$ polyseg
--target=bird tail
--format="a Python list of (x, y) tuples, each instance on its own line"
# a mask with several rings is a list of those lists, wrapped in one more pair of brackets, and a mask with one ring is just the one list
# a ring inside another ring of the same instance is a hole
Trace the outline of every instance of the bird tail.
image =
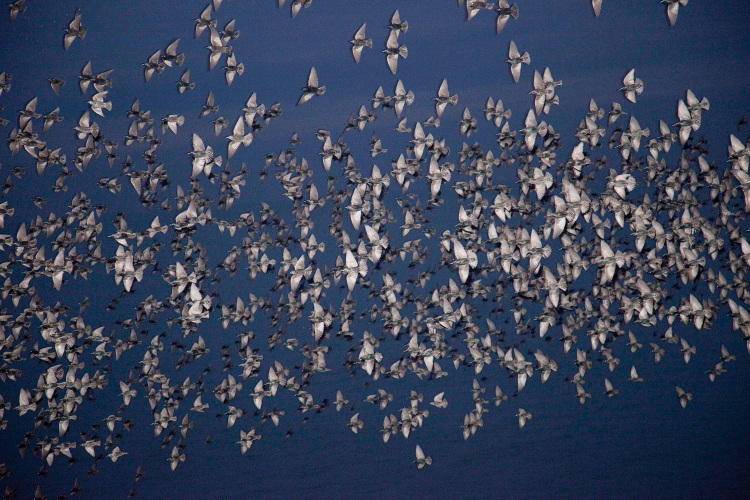
[(541, 122), (538, 126), (537, 130), (538, 134), (542, 137), (546, 136), (548, 131), (548, 127), (546, 123), (545, 122)]

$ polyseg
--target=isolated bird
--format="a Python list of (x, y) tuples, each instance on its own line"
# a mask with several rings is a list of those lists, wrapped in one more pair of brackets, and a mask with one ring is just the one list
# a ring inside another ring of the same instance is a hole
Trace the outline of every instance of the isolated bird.
[[(643, 91), (644, 86), (642, 80), (634, 77), (635, 69), (631, 69), (626, 75), (623, 80), (624, 87), (620, 88), (619, 90), (624, 92), (625, 98), (634, 103), (636, 102), (636, 95), (640, 95)], [(613, 111), (614, 109), (614, 103), (613, 105)]]
[(365, 38), (366, 22), (358, 29), (350, 43), (352, 43), (352, 52), (355, 62), (359, 63), (361, 56), (362, 51), (364, 47), (372, 48), (372, 38)]
[(308, 82), (306, 86), (302, 88), (303, 93), (300, 99), (297, 104), (299, 105), (308, 101), (314, 96), (320, 96), (324, 94), (326, 90), (326, 86), (318, 86), (318, 76), (316, 71), (313, 66), (308, 77)]
[(509, 46), (508, 57), (509, 58), (506, 62), (510, 64), (511, 73), (514, 80), (517, 84), (519, 82), (521, 69), (521, 63), (530, 65), (530, 57), (528, 52), (524, 52), (522, 56), (518, 50), (514, 41), (511, 41)]
[(429, 456), (426, 457), (421, 447), (417, 443), (416, 448), (416, 458), (415, 462), (418, 466), (418, 469), (422, 469), (426, 465), (432, 465), (432, 458)]
[[(87, 31), (81, 24), (81, 20), (82, 16), (80, 10), (76, 9), (73, 21), (70, 22), (69, 26), (65, 29), (64, 44), (64, 48), (68, 50), (75, 38), (84, 39)], [(13, 13), (11, 13), (11, 20), (13, 20)]]

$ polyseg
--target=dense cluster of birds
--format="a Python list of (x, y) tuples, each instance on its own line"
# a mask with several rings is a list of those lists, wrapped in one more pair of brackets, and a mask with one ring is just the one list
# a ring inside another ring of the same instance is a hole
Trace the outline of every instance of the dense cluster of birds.
[[(660, 121), (654, 136), (616, 101), (608, 113), (592, 99), (574, 136), (578, 142), (564, 158), (560, 135), (543, 119), (560, 100), (550, 69), (533, 72), (533, 103), (516, 131), (501, 100), (490, 97), (477, 115), (497, 130), (496, 145), (464, 144), (452, 152), (446, 140), (434, 137), (448, 108), (459, 103), (444, 79), (434, 95), (435, 116), (411, 124), (403, 117), (396, 130), (407, 135), (405, 149), (390, 155), (390, 172), (375, 165), (360, 170), (346, 141), (391, 108), (398, 118), (416, 98), (399, 80), (391, 97), (380, 87), (349, 121), (337, 140), (327, 129), (317, 130), (321, 159), (303, 159), (296, 148), (303, 140), (295, 133), (279, 153), (267, 153), (264, 163), (231, 171), (228, 162), (283, 113), (280, 102), (266, 107), (253, 92), (224, 140), (227, 161), (197, 133), (192, 133), (188, 165), (167, 165), (158, 160), (159, 146), (171, 134), (183, 135), (192, 118), (174, 114), (155, 120), (137, 99), (129, 108), (108, 101), (113, 69), (96, 73), (89, 62), (78, 76), (80, 92), (91, 97), (74, 124), (75, 144), (47, 144), (43, 134), (64, 120), (58, 108), (43, 116), (36, 97), (20, 110), (8, 136), (6, 160), (33, 168), (44, 183), (55, 169), (54, 193), (75, 191), (65, 212), (19, 219), (13, 207), (15, 183), (28, 180), (25, 166), (16, 166), (3, 185), (0, 226), (14, 230), (0, 236), (2, 295), (0, 318), (0, 427), (29, 426), (18, 449), (22, 458), (30, 449), (41, 461), (40, 475), (59, 462), (92, 460), (89, 474), (96, 474), (98, 461), (128, 455), (127, 431), (137, 424), (130, 409), (140, 400), (153, 412), (152, 426), (173, 471), (191, 455), (185, 439), (202, 412), (215, 412), (238, 437), (237, 450), (244, 455), (262, 435), (262, 423), (283, 424), (289, 399), (305, 414), (349, 410), (340, 423), (355, 433), (380, 419), (369, 408), (324, 385), (330, 362), (374, 387), (381, 378), (430, 381), (468, 373), (472, 403), (459, 427), (465, 440), (478, 432), (490, 407), (505, 405), (537, 376), (544, 384), (560, 370), (581, 405), (595, 393), (613, 397), (621, 391), (606, 377), (602, 388), (587, 390), (586, 375), (598, 361), (604, 372), (618, 370), (620, 352), (652, 348), (641, 364), (677, 353), (688, 363), (699, 354), (692, 339), (725, 313), (750, 354), (750, 294), (745, 277), (750, 261), (745, 215), (750, 211), (750, 144), (730, 134), (727, 164), (712, 162), (705, 140), (695, 137), (710, 103), (689, 90), (677, 104), (677, 116)], [(377, 387), (365, 401), (382, 411), (382, 440), (409, 436), (449, 403), (442, 390), (427, 400), (414, 389), (406, 402)], [(106, 160), (112, 169), (124, 148), (128, 152), (118, 171), (98, 180), (100, 189), (160, 211), (145, 227), (131, 227), (124, 212), (106, 222), (107, 206), (75, 188), (75, 177)], [(230, 44), (241, 35), (233, 19), (219, 32), (214, 15), (223, 2), (214, 0), (195, 21), (196, 40), (208, 31), (210, 71), (224, 59), (227, 86), (245, 72)], [(102, 274), (122, 289), (106, 308), (119, 316), (114, 326), (86, 319), (87, 300), (74, 306), (44, 300), (51, 290), (75, 289)], [(231, 214), (251, 178), (280, 185), (286, 200), (235, 216)], [(409, 51), (398, 41), (409, 29), (396, 10), (387, 26), (386, 63), (393, 75)], [(143, 63), (145, 80), (188, 62), (176, 39)], [(514, 3), (465, 0), (467, 18), (495, 8), (498, 34), (520, 11)], [(77, 420), (77, 411), (103, 392), (117, 392), (121, 404), (95, 423)], [(133, 121), (124, 140), (105, 138), (109, 113), (126, 113)], [(710, 381), (723, 373), (740, 348), (722, 346), (711, 353)], [(78, 9), (63, 36), (63, 48), (86, 41), (85, 17)], [(510, 40), (507, 63), (515, 83), (532, 60)], [(325, 96), (326, 88), (313, 66), (297, 105)], [(374, 46), (363, 23), (350, 42), (356, 64)], [(622, 97), (632, 104), (645, 89), (634, 68), (623, 78)], [(499, 381), (486, 397), (486, 367), (496, 364), (516, 381), (510, 389)], [(456, 127), (468, 138), (481, 124), (466, 107)], [(219, 284), (238, 275), (248, 293), (229, 295)], [(516, 185), (493, 184), (493, 171), (516, 170)], [(213, 91), (195, 121), (220, 114)], [(187, 68), (175, 83), (180, 94), (196, 88)], [(389, 153), (374, 131), (369, 147), (372, 159)], [(230, 248), (220, 254), (202, 238), (215, 239), (214, 226)], [(0, 479), (11, 476), (18, 457), (4, 456)], [(430, 212), (457, 217), (441, 233)], [(671, 24), (685, 0), (664, 0)], [(519, 407), (514, 415), (519, 426), (532, 425), (532, 413)], [(0, 98), (11, 92), (12, 75), (0, 72)], [(694, 395), (677, 385), (675, 403), (685, 407)], [(212, 120), (217, 138), (233, 123), (220, 116)], [(275, 347), (294, 352), (297, 362), (284, 366)], [(415, 464), (420, 468), (433, 463), (417, 443)], [(11, 21), (27, 11), (24, 0), (10, 4)], [(127, 297), (141, 290), (153, 292), (129, 309)], [(315, 186), (313, 171), (326, 171), (326, 188)], [(697, 332), (678, 336), (671, 325), (688, 324)], [(67, 88), (64, 79), (48, 79), (56, 95)], [(264, 340), (247, 327), (254, 323), (270, 331)], [(197, 379), (179, 375), (188, 365), (198, 366)], [(115, 379), (116, 366), (134, 366), (124, 378)], [(311, 0), (292, 1), (293, 18)], [(221, 336), (220, 358), (207, 340)], [(643, 382), (633, 364), (627, 380)], [(41, 210), (48, 201), (39, 194), (32, 201)], [(15, 498), (15, 486), (7, 485), (4, 498)], [(217, 202), (205, 193), (219, 184)], [(70, 495), (82, 491), (77, 478)], [(602, 0), (592, 0), (598, 16)], [(223, 371), (210, 369), (219, 359)], [(139, 466), (135, 482), (146, 474)]]

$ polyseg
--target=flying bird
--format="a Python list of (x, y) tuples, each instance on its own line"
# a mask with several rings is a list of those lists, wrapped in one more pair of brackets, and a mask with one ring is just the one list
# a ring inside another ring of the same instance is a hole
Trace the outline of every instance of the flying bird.
[(514, 80), (517, 84), (519, 82), (521, 69), (521, 63), (530, 65), (530, 57), (528, 52), (524, 52), (522, 56), (518, 50), (514, 41), (510, 41), (508, 56), (509, 58), (506, 62), (510, 64), (511, 73)]
[(418, 469), (422, 469), (426, 465), (432, 465), (432, 458), (429, 456), (426, 457), (422, 449), (418, 443), (416, 446), (416, 458), (415, 463), (417, 463)]
[(443, 112), (448, 104), (456, 105), (458, 101), (458, 96), (459, 95), (455, 94), (451, 96), (448, 87), (447, 79), (444, 79), (441, 84), (438, 90), (438, 95), (436, 98), (432, 98), (436, 101), (436, 113), (438, 118), (441, 117)]
[(388, 38), (386, 42), (386, 49), (382, 51), (387, 55), (386, 60), (389, 68), (395, 76), (398, 64), (398, 57), (407, 58), (408, 54), (408, 48), (404, 45), (399, 46), (398, 41), (398, 36), (399, 30), (391, 30)]
[(644, 88), (642, 80), (634, 77), (635, 69), (631, 69), (624, 78), (623, 81), (624, 86), (618, 90), (625, 92), (624, 93), (625, 97), (634, 104), (636, 101), (636, 94), (639, 95), (643, 92), (643, 88)]
[(372, 48), (372, 38), (365, 38), (366, 22), (358, 29), (350, 43), (352, 43), (352, 54), (356, 63), (359, 63), (361, 56), (362, 51), (364, 47)]
[(602, 4), (602, 0), (591, 0), (593, 10), (596, 17), (600, 15)]
[(392, 31), (406, 33), (408, 30), (408, 22), (400, 20), (399, 12), (397, 9), (392, 16), (390, 23), (386, 27)]
[(308, 82), (306, 86), (302, 88), (303, 93), (300, 99), (297, 104), (299, 105), (304, 103), (310, 100), (314, 96), (320, 96), (324, 94), (326, 90), (326, 86), (319, 86), (318, 81), (318, 76), (316, 71), (314, 67), (312, 67), (308, 78)]
[(677, 17), (679, 10), (679, 5), (686, 6), (689, 0), (660, 0), (660, 3), (665, 4), (667, 8), (667, 13), (669, 21), (672, 26), (676, 23)]
[(498, 16), (496, 22), (496, 33), (499, 34), (501, 33), (507, 22), (510, 17), (517, 19), (519, 14), (519, 9), (516, 3), (510, 5), (507, 0), (498, 0), (498, 6), (497, 10)]
[[(79, 9), (76, 9), (73, 21), (70, 22), (69, 27), (65, 29), (64, 42), (64, 48), (67, 50), (75, 39), (75, 38), (84, 39), (87, 31), (81, 24), (81, 13)], [(10, 17), (13, 17), (12, 13)]]

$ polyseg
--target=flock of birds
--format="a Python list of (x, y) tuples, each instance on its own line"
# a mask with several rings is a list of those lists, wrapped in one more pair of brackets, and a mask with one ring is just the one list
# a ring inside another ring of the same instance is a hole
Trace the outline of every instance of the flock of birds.
[[(464, 144), (457, 152), (436, 135), (447, 108), (459, 104), (444, 79), (434, 96), (435, 116), (410, 124), (404, 117), (395, 129), (408, 137), (404, 151), (390, 154), (390, 173), (374, 165), (360, 170), (347, 143), (349, 130), (363, 130), (389, 108), (399, 117), (416, 98), (399, 80), (391, 97), (380, 87), (349, 121), (338, 139), (320, 128), (320, 160), (302, 158), (295, 149), (303, 140), (295, 133), (279, 154), (267, 153), (264, 163), (231, 171), (228, 162), (283, 113), (280, 102), (266, 107), (253, 92), (225, 138), (227, 163), (200, 135), (192, 133), (189, 165), (168, 165), (158, 160), (159, 146), (192, 120), (177, 114), (161, 118), (161, 136), (150, 113), (136, 100), (128, 110), (108, 100), (112, 69), (96, 73), (89, 62), (77, 77), (82, 95), (95, 91), (75, 122), (72, 144), (48, 145), (43, 135), (64, 120), (58, 108), (45, 115), (37, 112), (37, 97), (20, 110), (7, 140), (5, 160), (35, 168), (44, 183), (55, 170), (54, 193), (74, 192), (66, 212), (17, 220), (13, 184), (28, 177), (25, 166), (14, 167), (3, 187), (0, 227), (13, 227), (12, 234), (0, 235), (2, 298), (0, 321), (0, 426), (30, 426), (18, 448), (21, 458), (29, 449), (42, 461), (41, 477), (57, 462), (93, 460), (88, 474), (96, 474), (98, 461), (128, 455), (126, 431), (145, 422), (133, 419), (130, 407), (140, 400), (153, 412), (152, 426), (172, 471), (189, 457), (187, 441), (201, 412), (214, 412), (237, 434), (239, 453), (248, 453), (268, 420), (277, 428), (286, 420), (282, 393), (290, 392), (304, 416), (349, 409), (341, 425), (358, 434), (371, 411), (324, 386), (332, 354), (339, 352), (335, 364), (374, 387), (379, 379), (430, 380), (470, 370), (472, 403), (460, 427), (465, 440), (479, 431), (489, 407), (510, 404), (500, 381), (485, 399), (486, 367), (496, 364), (515, 381), (511, 396), (519, 396), (533, 378), (571, 381), (571, 394), (583, 404), (597, 392), (613, 398), (621, 391), (606, 377), (603, 387), (588, 392), (585, 375), (591, 370), (620, 371), (618, 352), (641, 350), (648, 335), (652, 362), (676, 353), (688, 363), (699, 354), (691, 340), (725, 313), (750, 353), (750, 296), (746, 278), (750, 257), (745, 216), (750, 210), (749, 144), (730, 134), (727, 165), (712, 163), (705, 141), (694, 136), (710, 103), (688, 89), (674, 116), (660, 122), (654, 135), (614, 101), (608, 114), (592, 98), (576, 132), (577, 146), (564, 158), (559, 134), (543, 119), (560, 100), (549, 68), (533, 74), (533, 106), (515, 132), (501, 100), (490, 97), (479, 115), (497, 129), (497, 147)], [(381, 388), (365, 399), (383, 411), (382, 441), (400, 435), (407, 438), (449, 403), (443, 390), (427, 401), (415, 390), (395, 413), (386, 413), (395, 396)], [(75, 306), (45, 303), (48, 290), (76, 289), (103, 272), (122, 290), (106, 307), (119, 316), (114, 326), (86, 322), (88, 300)], [(209, 31), (209, 69), (224, 61), (227, 86), (245, 72), (230, 45), (241, 35), (233, 19), (219, 32), (214, 15), (223, 2), (214, 0), (195, 21), (195, 39)], [(107, 206), (75, 188), (75, 177), (93, 169), (111, 172), (96, 183), (102, 190), (160, 211), (146, 227), (130, 227), (123, 212), (106, 222)], [(241, 194), (253, 175), (265, 183), (271, 169), (287, 200), (233, 216)], [(399, 40), (409, 27), (396, 10), (387, 25), (386, 64), (394, 75), (409, 51)], [(145, 80), (188, 62), (177, 39), (143, 63)], [(77, 410), (104, 392), (117, 392), (122, 404), (99, 422), (77, 421)], [(467, 18), (495, 8), (498, 34), (520, 11), (514, 3), (465, 0)], [(197, 120), (212, 120), (218, 138), (229, 125), (210, 91)], [(133, 121), (123, 141), (104, 137), (109, 113), (126, 113)], [(63, 36), (63, 49), (86, 41), (85, 18), (78, 9)], [(515, 83), (531, 58), (510, 40), (507, 61)], [(374, 46), (363, 23), (350, 42), (355, 64)], [(221, 282), (247, 271), (249, 295), (238, 296), (218, 291)], [(618, 91), (632, 104), (645, 88), (632, 69)], [(326, 94), (313, 67), (297, 105)], [(712, 382), (736, 356), (722, 344), (707, 375)], [(481, 122), (466, 108), (458, 121), (459, 134), (469, 137)], [(214, 226), (231, 248), (219, 256), (200, 241), (214, 237)], [(439, 233), (429, 213), (454, 213), (456, 225)], [(494, 170), (517, 170), (516, 185), (492, 184)], [(671, 25), (688, 0), (664, 0)], [(0, 480), (25, 463), (5, 455), (0, 470)], [(278, 346), (298, 354), (295, 366), (284, 366), (274, 350)], [(176, 83), (180, 95), (196, 88), (187, 68)], [(374, 131), (369, 148), (372, 159), (388, 153)], [(13, 75), (0, 72), (0, 99), (12, 91)], [(433, 462), (416, 443), (414, 464), (420, 469)], [(686, 406), (694, 395), (677, 385), (674, 403)], [(127, 310), (128, 295), (147, 289), (154, 292)], [(26, 11), (25, 0), (10, 3), (11, 22)], [(533, 418), (531, 412), (519, 407), (515, 416), (521, 429)], [(203, 338), (224, 338), (220, 359)], [(69, 90), (61, 78), (48, 79), (55, 94)], [(325, 169), (328, 187), (319, 190), (312, 177)], [(246, 328), (253, 322), (270, 331), (265, 340)], [(699, 331), (679, 336), (672, 329), (680, 322)], [(112, 378), (118, 366), (135, 366), (125, 378)], [(190, 365), (199, 366), (197, 380), (179, 374)], [(381, 352), (394, 343), (402, 354), (389, 358)], [(312, 1), (293, 0), (292, 17)], [(457, 206), (444, 203), (446, 191), (457, 195)], [(601, 154), (609, 149), (620, 157), (620, 165)], [(170, 349), (180, 354), (174, 366), (167, 365)], [(643, 382), (634, 364), (627, 379)], [(48, 201), (39, 194), (32, 201), (41, 210)], [(7, 485), (4, 498), (15, 498), (16, 487)], [(219, 184), (216, 203), (205, 193)], [(222, 362), (219, 382), (210, 364)], [(82, 491), (77, 478), (70, 495)], [(602, 0), (592, 0), (598, 17)], [(135, 482), (146, 474), (139, 466)]]

